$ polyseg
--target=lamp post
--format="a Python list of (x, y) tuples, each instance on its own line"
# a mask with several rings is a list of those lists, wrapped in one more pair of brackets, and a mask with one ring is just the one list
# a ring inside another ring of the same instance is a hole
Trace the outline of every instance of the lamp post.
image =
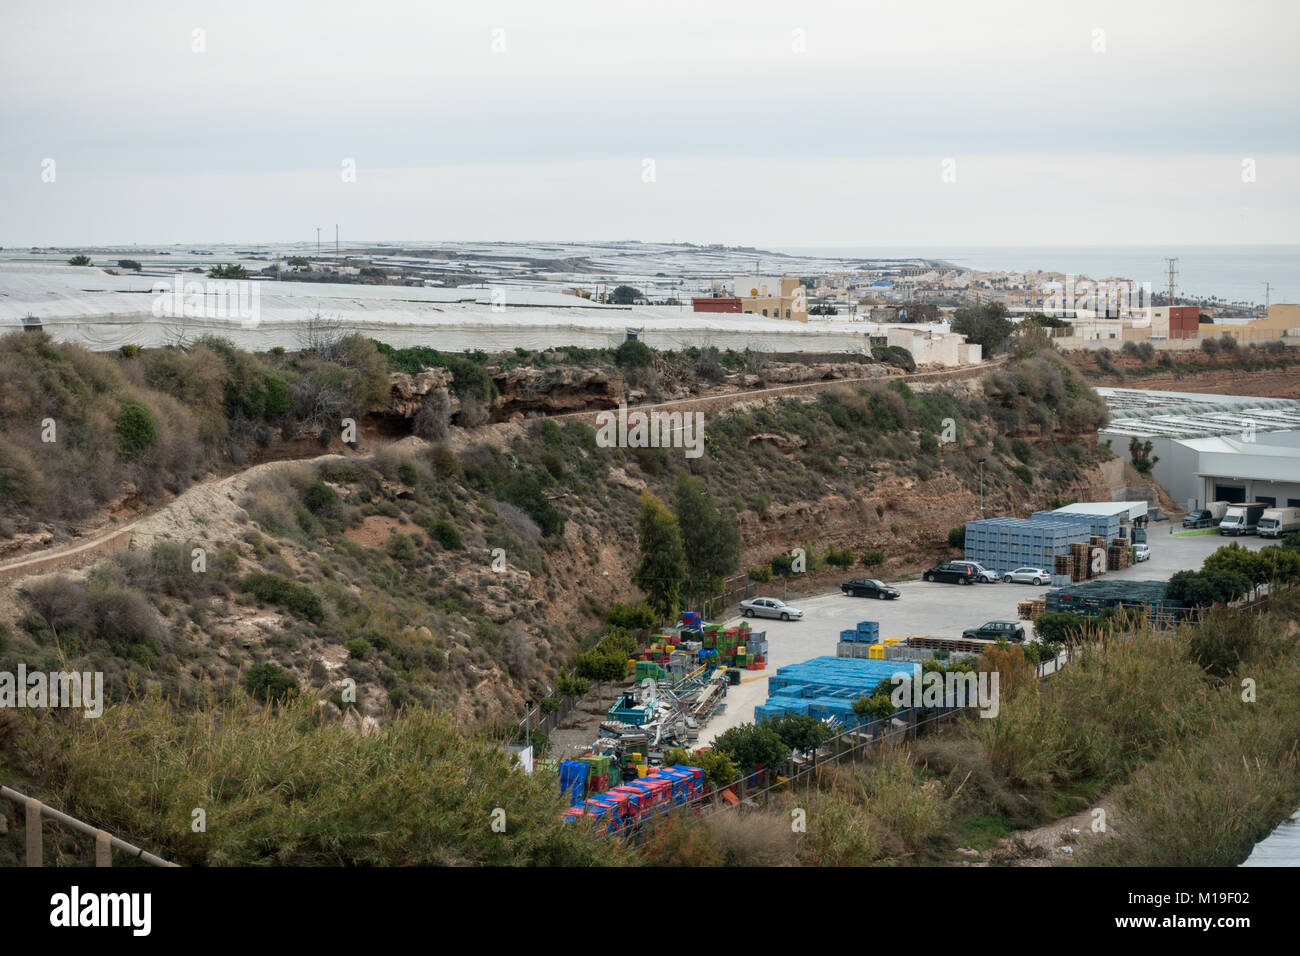
[(984, 520), (984, 493), (983, 472), (986, 459), (982, 458), (978, 459), (979, 471), (980, 501), (980, 519)]

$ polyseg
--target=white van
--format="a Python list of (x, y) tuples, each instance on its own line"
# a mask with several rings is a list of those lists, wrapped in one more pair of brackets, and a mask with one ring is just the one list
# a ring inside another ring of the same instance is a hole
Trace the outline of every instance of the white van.
[(1300, 508), (1290, 507), (1288, 508), (1274, 508), (1266, 509), (1259, 518), (1257, 525), (1257, 530), (1260, 537), (1277, 538), (1289, 533), (1300, 530)]

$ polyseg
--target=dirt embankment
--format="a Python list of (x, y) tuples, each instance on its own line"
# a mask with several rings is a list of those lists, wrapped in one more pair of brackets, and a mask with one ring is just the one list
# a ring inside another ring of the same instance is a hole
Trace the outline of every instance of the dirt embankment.
[(1173, 353), (1178, 364), (1195, 366), (1191, 371), (1163, 369), (1138, 357), (1113, 352), (1109, 360), (1118, 373), (1101, 373), (1093, 356), (1072, 352), (1066, 356), (1073, 366), (1086, 374), (1089, 384), (1097, 386), (1184, 392), (1300, 399), (1300, 364), (1279, 368), (1243, 368), (1243, 361), (1275, 361), (1275, 357), (1212, 356), (1199, 352)]

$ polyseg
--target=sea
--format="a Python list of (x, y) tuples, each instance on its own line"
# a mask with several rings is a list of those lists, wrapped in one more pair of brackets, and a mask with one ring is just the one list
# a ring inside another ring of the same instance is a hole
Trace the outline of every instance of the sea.
[(1176, 258), (1175, 296), (1214, 299), (1226, 304), (1264, 305), (1266, 298), (1266, 282), (1272, 286), (1267, 294), (1270, 303), (1300, 303), (1300, 245), (1271, 245), (1175, 246), (1031, 246), (791, 247), (772, 250), (797, 255), (849, 258), (920, 258), (943, 261), (956, 266), (984, 271), (1015, 271), (1036, 270), (1058, 272), (1095, 279), (1122, 278), (1150, 285), (1152, 292), (1163, 293), (1168, 290), (1168, 258)]

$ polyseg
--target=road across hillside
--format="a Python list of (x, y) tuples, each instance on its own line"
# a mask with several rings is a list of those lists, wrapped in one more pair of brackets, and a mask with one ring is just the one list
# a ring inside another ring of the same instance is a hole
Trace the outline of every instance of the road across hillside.
[[(314, 461), (338, 456), (332, 454), (281, 458), (210, 478), (191, 486), (176, 499), (149, 509), (125, 525), (108, 528), (74, 542), (0, 561), (0, 584), (36, 574), (82, 567), (110, 554), (130, 547), (132, 534), (139, 522), (177, 504), (188, 494), (201, 487), (231, 482), (252, 468), (287, 461)], [(629, 406), (643, 411), (717, 412), (735, 404), (823, 390), (837, 384), (851, 385), (885, 381), (948, 381), (977, 376), (1007, 361), (1001, 359), (975, 366), (876, 378), (827, 380), (660, 403), (648, 403)], [(586, 419), (592, 425), (601, 409), (549, 416), (558, 419)], [(372, 442), (362, 457), (368, 457), (381, 442)]]

